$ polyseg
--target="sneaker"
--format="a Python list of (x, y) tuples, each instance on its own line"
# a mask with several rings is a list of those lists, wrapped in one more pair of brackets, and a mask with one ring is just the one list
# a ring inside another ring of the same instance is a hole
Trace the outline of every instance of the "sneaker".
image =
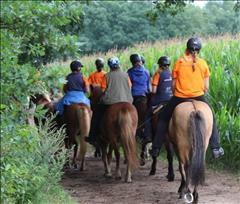
[(214, 148), (213, 151), (213, 157), (216, 159), (224, 155), (224, 151), (222, 147), (218, 148)]

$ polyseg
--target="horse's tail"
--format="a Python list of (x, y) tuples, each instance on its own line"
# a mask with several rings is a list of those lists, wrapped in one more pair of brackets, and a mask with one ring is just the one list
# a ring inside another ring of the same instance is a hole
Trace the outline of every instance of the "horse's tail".
[(139, 162), (137, 157), (136, 138), (135, 140), (136, 129), (132, 128), (133, 120), (128, 110), (124, 109), (119, 112), (118, 122), (120, 129), (121, 132), (120, 133), (121, 140), (124, 150), (125, 155), (128, 162), (128, 164), (131, 170), (137, 169), (139, 165)]
[(86, 152), (86, 149), (87, 145), (85, 141), (85, 137), (87, 137), (89, 133), (90, 129), (91, 114), (88, 108), (83, 106), (77, 108), (77, 119), (79, 127), (80, 133), (81, 134), (77, 134), (76, 142), (78, 143), (78, 147), (80, 148), (80, 156), (82, 152)]
[(192, 154), (190, 164), (189, 172), (190, 176), (191, 184), (195, 186), (199, 184), (203, 184), (203, 183), (205, 179), (205, 152), (204, 141), (206, 130), (205, 119), (204, 121), (203, 113), (200, 111), (195, 111), (190, 114), (190, 121), (188, 129), (190, 137), (192, 141)]

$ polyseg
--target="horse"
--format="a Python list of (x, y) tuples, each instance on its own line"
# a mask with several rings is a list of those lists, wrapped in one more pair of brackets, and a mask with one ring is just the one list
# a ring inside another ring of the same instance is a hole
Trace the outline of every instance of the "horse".
[(141, 147), (140, 160), (140, 164), (141, 166), (145, 165), (145, 160), (147, 157), (147, 144), (146, 146), (143, 136), (144, 138), (144, 133), (146, 117), (147, 112), (148, 108), (148, 99), (145, 97), (140, 97), (135, 100), (133, 104), (135, 107), (137, 111), (138, 117), (138, 125), (136, 133), (136, 138), (138, 137), (140, 140)]
[[(83, 171), (85, 166), (85, 156), (87, 148), (87, 144), (84, 139), (85, 136), (88, 136), (90, 128), (90, 124), (92, 113), (91, 109), (86, 105), (82, 103), (74, 104), (64, 107), (64, 111), (63, 116), (57, 115), (55, 119), (57, 129), (63, 126), (61, 125), (66, 125), (66, 137), (64, 141), (65, 143), (65, 147), (69, 149), (74, 145), (74, 150), (71, 165), (76, 168), (78, 168), (78, 162), (80, 159), (80, 168), (79, 166), (80, 171)], [(43, 108), (47, 110), (46, 116), (48, 119), (48, 116), (56, 113), (54, 106), (58, 101), (51, 101), (47, 95), (39, 94), (34, 96), (32, 101), (37, 105), (43, 105)], [(36, 124), (38, 124), (38, 122), (35, 118)]]
[[(169, 140), (173, 145), (175, 152), (177, 155), (179, 163), (179, 168), (181, 175), (181, 182), (180, 186), (178, 190), (179, 198), (183, 198), (189, 203), (198, 203), (198, 194), (197, 190), (199, 184), (203, 184), (205, 179), (205, 158), (206, 152), (209, 142), (210, 137), (212, 132), (213, 118), (212, 112), (210, 108), (206, 103), (200, 101), (192, 100), (191, 101), (180, 103), (175, 109), (169, 124)], [(193, 186), (193, 194), (190, 188), (190, 186)]]
[[(168, 173), (166, 177), (170, 183), (171, 182), (174, 181), (175, 175), (174, 176), (173, 161), (173, 149), (172, 145), (169, 140), (167, 136), (164, 143), (167, 154), (168, 166)], [(157, 128), (158, 120), (158, 114), (161, 114), (161, 110), (163, 107), (163, 105), (159, 105), (153, 112), (152, 121), (152, 128), (153, 134), (151, 135), (155, 136)], [(157, 158), (158, 157), (152, 157), (152, 161), (151, 168), (149, 175), (154, 175), (156, 174)]]
[(72, 160), (72, 165), (76, 168), (78, 168), (78, 161), (80, 161), (80, 171), (83, 171), (85, 166), (85, 156), (87, 149), (87, 143), (86, 143), (84, 138), (88, 136), (90, 129), (91, 116), (92, 114), (91, 109), (86, 105), (82, 103), (77, 103), (79, 104), (74, 104), (67, 106), (64, 107), (64, 114), (63, 112), (64, 121), (66, 125), (66, 132), (68, 139), (67, 141), (66, 139), (66, 147), (71, 148), (74, 144), (74, 152)]
[[(137, 156), (136, 140), (135, 137), (137, 127), (138, 119), (136, 108), (130, 103), (125, 102), (122, 102), (111, 105), (106, 111), (103, 121), (104, 121), (102, 131), (102, 140), (101, 144), (102, 152), (102, 159), (104, 164), (105, 170), (105, 177), (111, 177), (111, 170), (110, 166), (112, 157), (112, 151), (114, 151), (116, 159), (116, 179), (121, 179), (120, 162), (120, 145), (122, 145), (127, 164), (127, 168), (125, 177), (125, 181), (128, 183), (132, 182), (131, 174), (133, 170), (138, 169), (139, 163)], [(107, 148), (109, 145), (109, 151), (107, 155)]]
[[(102, 159), (104, 164), (105, 174), (103, 174), (107, 177), (112, 177), (110, 165), (112, 158), (112, 152), (114, 151), (116, 159), (116, 179), (121, 179), (120, 162), (120, 153), (119, 150), (122, 145), (127, 165), (127, 168), (125, 178), (125, 182), (132, 182), (131, 174), (133, 170), (137, 169), (139, 162), (137, 156), (136, 139), (135, 137), (137, 128), (138, 120), (138, 116), (136, 108), (130, 103), (126, 102), (120, 102), (109, 106), (106, 111), (101, 122), (101, 126), (100, 145), (102, 152)], [(92, 94), (92, 100), (96, 105), (100, 100), (103, 93), (100, 87), (94, 87)]]

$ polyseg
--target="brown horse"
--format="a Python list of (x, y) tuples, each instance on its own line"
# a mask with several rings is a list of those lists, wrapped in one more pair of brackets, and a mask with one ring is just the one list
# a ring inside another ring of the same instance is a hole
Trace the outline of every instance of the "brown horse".
[[(205, 177), (205, 156), (209, 141), (212, 132), (213, 118), (212, 111), (206, 103), (199, 101), (192, 100), (192, 101), (179, 104), (175, 109), (171, 120), (169, 126), (169, 139), (174, 146), (175, 151), (178, 157), (179, 163), (179, 167), (182, 179), (181, 184), (178, 191), (181, 199), (183, 195), (185, 200), (189, 203), (198, 203), (198, 194), (197, 189), (199, 184), (203, 184)], [(191, 184), (193, 187), (193, 195), (190, 189)]]
[[(104, 163), (105, 171), (105, 176), (110, 177), (111, 175), (111, 170), (110, 166), (112, 155), (113, 149), (115, 154), (116, 160), (116, 178), (121, 178), (120, 163), (120, 145), (122, 145), (127, 164), (127, 169), (125, 179), (126, 182), (132, 182), (131, 174), (133, 170), (137, 168), (139, 164), (137, 156), (136, 143), (135, 135), (137, 127), (138, 119), (136, 108), (132, 104), (125, 102), (121, 102), (112, 105), (107, 109), (104, 118), (104, 122), (102, 130), (102, 146), (101, 144), (102, 150), (102, 158)], [(109, 145), (109, 151), (107, 156), (107, 148)]]
[(88, 136), (90, 129), (90, 124), (92, 112), (88, 106), (82, 103), (78, 103), (80, 104), (74, 104), (67, 106), (64, 107), (64, 121), (66, 125), (66, 131), (68, 139), (66, 143), (66, 147), (71, 148), (74, 144), (74, 152), (72, 160), (72, 163), (74, 167), (78, 167), (78, 161), (80, 161), (80, 171), (84, 170), (85, 162), (85, 156), (87, 149), (87, 145), (84, 138)]
[[(63, 116), (61, 116), (57, 115), (55, 119), (56, 124), (59, 129), (64, 123), (66, 126), (66, 133), (65, 144), (66, 148), (71, 148), (74, 144), (74, 150), (72, 158), (72, 162), (71, 162), (74, 167), (78, 167), (78, 161), (80, 161), (80, 171), (84, 170), (85, 160), (85, 156), (87, 148), (87, 145), (84, 139), (84, 137), (88, 136), (90, 128), (90, 124), (92, 113), (91, 109), (86, 105), (81, 103), (77, 104), (74, 104), (67, 106), (64, 107), (64, 112)], [(37, 105), (43, 105), (46, 110), (47, 108), (47, 116), (54, 114), (55, 114), (54, 105), (58, 102), (56, 101), (49, 101), (48, 97), (47, 100), (45, 95), (36, 95), (38, 96), (33, 98), (36, 100), (32, 101)]]

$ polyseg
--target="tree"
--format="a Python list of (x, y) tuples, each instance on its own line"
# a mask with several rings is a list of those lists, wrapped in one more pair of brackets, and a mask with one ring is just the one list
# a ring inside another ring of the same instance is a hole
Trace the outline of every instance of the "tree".
[(19, 44), (18, 63), (21, 64), (30, 63), (36, 66), (52, 61), (55, 59), (61, 59), (67, 56), (75, 56), (78, 50), (77, 39), (76, 33), (77, 35), (81, 29), (84, 17), (82, 11), (82, 4), (78, 2), (58, 1), (43, 2), (27, 1), (23, 3), (20, 1), (1, 1), (1, 20), (0, 25), (2, 30), (12, 33), (13, 36), (21, 39), (21, 43)]

